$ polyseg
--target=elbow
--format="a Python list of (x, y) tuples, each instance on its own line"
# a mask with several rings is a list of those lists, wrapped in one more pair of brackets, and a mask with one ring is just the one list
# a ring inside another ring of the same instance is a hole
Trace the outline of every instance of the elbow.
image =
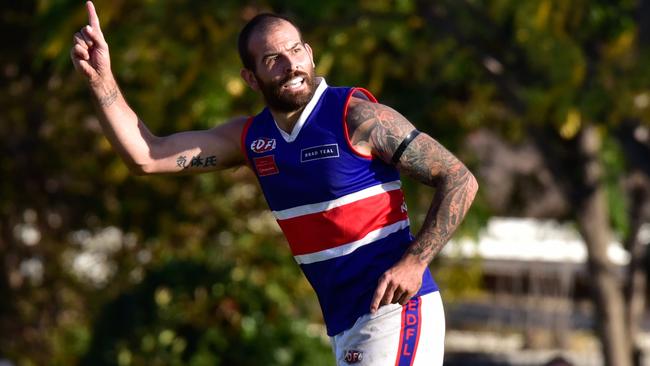
[(156, 161), (152, 159), (149, 152), (146, 153), (130, 154), (123, 155), (123, 159), (128, 168), (130, 173), (137, 176), (141, 176), (148, 175), (156, 173)]
[(472, 201), (474, 200), (478, 191), (479, 187), (478, 181), (475, 176), (471, 173), (469, 173), (468, 178), (467, 188), (469, 196), (470, 196)]
[(454, 190), (457, 192), (461, 192), (465, 198), (468, 204), (471, 204), (474, 200), (478, 191), (479, 187), (478, 181), (474, 175), (467, 168), (463, 166), (457, 173), (456, 175), (450, 175), (447, 181), (450, 190)]
[(152, 175), (161, 173), (156, 167), (154, 164), (134, 164), (130, 169), (131, 173), (135, 175), (140, 176)]
[(137, 176), (142, 176), (152, 174), (154, 173), (153, 168), (150, 164), (143, 163), (133, 159), (125, 159), (125, 163), (130, 173), (131, 174)]
[(146, 155), (148, 154), (132, 149), (127, 149), (123, 147), (117, 149), (118, 155), (121, 159), (128, 169), (130, 174), (134, 175), (139, 176), (150, 174), (151, 168), (150, 166), (152, 162), (150, 158)]

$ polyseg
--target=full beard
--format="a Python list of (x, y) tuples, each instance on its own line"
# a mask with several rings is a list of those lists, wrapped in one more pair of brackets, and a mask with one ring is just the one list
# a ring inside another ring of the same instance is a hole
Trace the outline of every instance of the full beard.
[[(307, 73), (300, 71), (293, 71), (279, 81), (266, 83), (256, 76), (257, 81), (266, 103), (269, 108), (275, 111), (287, 113), (297, 111), (305, 107), (307, 103), (311, 100), (315, 92), (315, 79), (313, 69)], [(295, 77), (303, 77), (304, 83), (308, 87), (306, 92), (295, 94), (290, 91), (283, 89), (283, 85)]]

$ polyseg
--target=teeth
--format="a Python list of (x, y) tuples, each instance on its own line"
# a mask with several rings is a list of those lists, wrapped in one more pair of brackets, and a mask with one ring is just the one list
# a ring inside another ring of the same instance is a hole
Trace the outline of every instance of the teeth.
[(291, 87), (295, 87), (299, 85), (303, 82), (304, 79), (301, 77), (297, 77), (292, 79), (288, 82), (285, 84)]

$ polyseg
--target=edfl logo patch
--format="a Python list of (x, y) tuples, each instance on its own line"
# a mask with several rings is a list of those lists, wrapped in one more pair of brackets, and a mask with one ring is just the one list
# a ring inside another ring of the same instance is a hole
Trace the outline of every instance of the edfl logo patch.
[(269, 138), (263, 137), (253, 141), (250, 146), (251, 150), (256, 153), (261, 153), (271, 151), (275, 149), (276, 145), (276, 141), (277, 140)]
[(345, 353), (344, 361), (349, 364), (354, 364), (362, 361), (363, 357), (363, 353), (361, 351), (355, 350), (347, 350), (346, 355)]

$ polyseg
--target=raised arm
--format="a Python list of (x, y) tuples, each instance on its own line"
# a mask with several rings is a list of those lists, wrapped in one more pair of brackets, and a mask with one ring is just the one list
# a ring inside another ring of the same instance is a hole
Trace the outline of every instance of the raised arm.
[[(449, 240), (464, 218), (478, 189), (477, 181), (461, 161), (430, 136), (420, 133), (407, 145), (396, 164), (397, 168), (402, 172), (425, 184), (435, 187), (436, 192), (425, 220), (415, 239), (410, 245), (401, 261), (385, 273), (380, 280), (371, 307), (372, 313), (381, 305), (392, 303), (406, 303), (419, 289), (423, 272), (431, 261)], [(370, 153), (389, 164), (393, 163), (394, 155), (404, 140), (415, 128), (409, 121), (396, 111), (384, 105), (353, 98), (349, 106), (347, 123), (353, 146), (363, 153)]]
[(225, 168), (242, 164), (244, 159), (239, 146), (241, 132), (246, 121), (245, 117), (235, 118), (210, 130), (184, 132), (164, 137), (155, 136), (138, 117), (128, 104), (119, 88), (111, 70), (109, 48), (101, 29), (99, 19), (92, 2), (88, 1), (86, 5), (88, 13), (89, 24), (73, 35), (73, 45), (70, 52), (74, 68), (86, 78), (95, 101), (100, 122), (106, 136), (132, 172), (140, 174), (199, 172)]

